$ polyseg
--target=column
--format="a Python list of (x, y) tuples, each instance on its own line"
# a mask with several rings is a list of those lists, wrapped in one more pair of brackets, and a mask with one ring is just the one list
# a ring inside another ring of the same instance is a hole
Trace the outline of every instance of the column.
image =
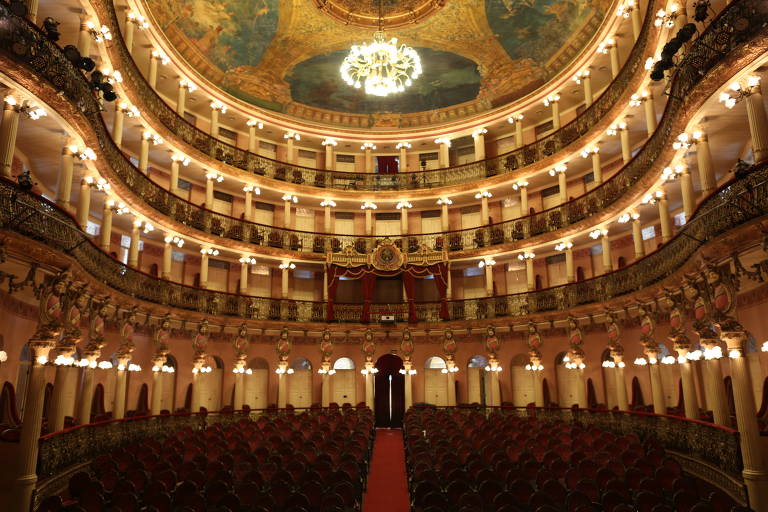
[(602, 258), (603, 269), (603, 273), (606, 273), (612, 271), (612, 261), (610, 241), (608, 237), (608, 232), (606, 229), (602, 229), (600, 233), (601, 238)]
[(364, 208), (365, 216), (365, 234), (368, 236), (372, 236), (373, 231), (372, 208), (367, 207)]
[(571, 371), (575, 371), (577, 376), (576, 381), (577, 388), (576, 391), (576, 395), (577, 403), (579, 408), (588, 408), (588, 404), (586, 392), (586, 383), (584, 373), (584, 368), (580, 367), (584, 364), (580, 358), (574, 361), (578, 366)]
[(278, 398), (277, 403), (279, 409), (284, 409), (287, 405), (287, 383), (286, 379), (288, 368), (288, 361), (280, 361), (277, 366), (276, 372), (278, 376)]
[(199, 286), (204, 289), (208, 289), (208, 270), (209, 254), (213, 251), (209, 248), (203, 248), (201, 251), (201, 262), (200, 271)]
[(248, 282), (249, 258), (244, 256), (244, 257), (240, 259), (240, 283), (239, 288), (240, 294), (247, 294), (248, 290)]
[(0, 163), (2, 176), (6, 178), (12, 178), (11, 172), (18, 128), (20, 110), (15, 97), (8, 93), (4, 99), (5, 102), (0, 130)]
[(550, 176), (556, 176), (556, 174), (558, 178), (559, 198), (559, 203), (562, 204), (566, 203), (568, 201), (567, 180), (566, 173), (567, 167), (562, 164), (557, 166), (549, 171)]
[(79, 227), (84, 231), (86, 230), (90, 210), (91, 192), (91, 185), (93, 182), (93, 178), (89, 177), (85, 177), (81, 179), (80, 191), (77, 204), (76, 217)]
[(323, 302), (327, 302), (328, 300), (328, 279), (327, 268), (325, 265), (323, 268), (323, 299), (322, 297)]
[(330, 234), (332, 231), (332, 212), (331, 208), (337, 204), (333, 201), (327, 199), (320, 203), (324, 210), (324, 219), (323, 228), (324, 232)]
[(649, 137), (654, 133), (657, 126), (657, 121), (656, 117), (655, 106), (652, 93), (649, 91), (644, 91), (643, 95), (644, 99), (643, 102), (647, 133)]
[(213, 210), (214, 200), (214, 182), (218, 177), (218, 173), (208, 171), (205, 176), (206, 177), (205, 196), (205, 208), (209, 210)]
[(254, 187), (250, 185), (246, 185), (242, 188), (245, 194), (244, 203), (244, 219), (248, 222), (253, 222), (254, 217), (253, 214), (253, 197)]
[(212, 137), (217, 138), (219, 133), (219, 113), (223, 114), (227, 112), (227, 107), (222, 103), (215, 100), (210, 103), (211, 114), (210, 117), (210, 132), (209, 132)]
[(326, 138), (322, 143), (325, 148), (325, 164), (324, 166), (325, 170), (335, 170), (335, 158), (334, 149), (337, 143), (334, 139), (330, 138)]
[(602, 176), (601, 159), (599, 149), (600, 148), (596, 146), (592, 146), (585, 149), (580, 155), (584, 158), (590, 157), (591, 159), (593, 174), (594, 183), (598, 185), (602, 183)]
[(185, 167), (189, 165), (189, 159), (185, 156), (178, 153), (174, 153), (171, 158), (170, 176), (169, 185), (169, 190), (172, 194), (176, 194), (178, 188), (180, 165), (184, 165)]
[[(48, 428), (49, 432), (56, 432), (62, 430), (64, 426), (65, 413), (64, 406), (64, 397), (71, 397), (75, 396), (74, 390), (75, 380), (70, 372), (78, 371), (69, 364), (57, 364), (55, 372), (53, 394), (49, 408), (48, 417)], [(60, 342), (55, 351), (57, 355), (74, 361), (72, 357), (75, 351), (74, 345), (65, 345)]]
[(446, 168), (450, 166), (450, 158), (449, 151), (451, 146), (451, 142), (449, 138), (445, 137), (441, 137), (435, 140), (435, 142), (438, 146), (438, 166), (441, 168)]
[(545, 106), (550, 106), (552, 114), (553, 130), (557, 130), (561, 127), (560, 110), (559, 105), (560, 95), (558, 94), (548, 95), (543, 101)]
[(26, 0), (27, 10), (28, 10), (27, 14), (27, 18), (34, 24), (36, 24), (37, 14), (38, 13), (39, 1), (37, 0)]
[(69, 209), (70, 205), (72, 182), (74, 170), (74, 153), (78, 150), (75, 145), (66, 146), (62, 149), (61, 166), (61, 172), (59, 176), (57, 191), (57, 202), (63, 209)]
[(676, 347), (679, 355), (678, 360), (678, 365), (680, 369), (684, 404), (684, 412), (686, 417), (694, 419), (699, 419), (699, 410), (694, 378), (693, 372), (694, 370), (691, 362), (686, 356), (689, 352), (688, 348)]
[(624, 370), (625, 364), (623, 361), (623, 356), (619, 354), (612, 354), (613, 360), (615, 365), (614, 372), (616, 387), (617, 402), (619, 410), (624, 411), (628, 411), (629, 409), (628, 395)]
[(281, 273), (281, 299), (289, 299), (289, 271), (296, 266), (289, 262), (284, 262), (280, 265)]
[(179, 82), (177, 97), (177, 101), (176, 110), (177, 114), (183, 117), (185, 113), (186, 109), (186, 99), (187, 93), (191, 94), (198, 89), (196, 85), (190, 81), (182, 78)]
[(205, 360), (203, 355), (196, 355), (193, 361), (192, 378), (191, 382), (192, 386), (191, 403), (190, 412), (195, 413), (199, 412), (201, 407), (202, 385), (200, 374)]
[(374, 363), (370, 361), (364, 363), (365, 391), (365, 398), (366, 406), (372, 410), (374, 409), (374, 369), (375, 371)]
[(536, 359), (531, 359), (531, 366), (534, 367), (531, 372), (533, 380), (534, 402), (536, 407), (545, 407), (543, 389), (543, 370), (538, 370), (541, 366), (541, 361)]
[(520, 194), (520, 216), (523, 217), (527, 216), (529, 213), (529, 205), (527, 187), (529, 183), (526, 181), (519, 181), (513, 185), (513, 189), (519, 190)]
[(479, 198), (481, 201), (481, 225), (485, 225), (489, 223), (489, 210), (488, 199), (492, 195), (487, 191), (483, 191), (479, 193)]
[(752, 146), (754, 157), (756, 163), (760, 162), (768, 158), (768, 122), (762, 96), (761, 89), (759, 82), (759, 77), (750, 77), (748, 85), (751, 85), (750, 92), (745, 101), (752, 142)]
[(12, 489), (7, 498), (0, 497), (0, 504), (5, 500), (6, 510), (16, 512), (25, 512), (31, 509), (31, 498), (37, 479), (36, 470), (44, 404), (45, 376), (45, 369), (44, 365), (47, 360), (48, 353), (53, 345), (53, 340), (40, 338), (36, 335), (28, 344), (32, 354), (32, 362), (29, 371), (23, 420), (21, 427), (20, 438), (16, 459), (7, 462), (16, 465), (15, 472), (16, 479), (11, 483)]
[(129, 356), (125, 355), (118, 355), (116, 358), (117, 365), (115, 377), (114, 403), (113, 408), (113, 419), (120, 419), (124, 418), (126, 409), (127, 377), (127, 369), (129, 362)]
[(321, 362), (321, 367), (319, 371), (321, 375), (321, 407), (326, 408), (330, 406), (331, 389), (330, 388), (330, 378), (332, 369), (331, 364), (328, 360)]
[[(413, 205), (407, 201), (402, 201), (398, 204), (399, 208), (401, 217), (401, 235), (408, 235), (408, 211)], [(406, 249), (406, 247), (403, 248)]]
[(722, 352), (718, 343), (719, 339), (711, 339), (701, 338), (700, 343), (704, 351), (704, 380), (706, 384), (706, 398), (710, 409), (712, 410), (714, 423), (729, 427), (731, 426), (731, 421), (725, 389), (721, 364), (721, 358)]
[(635, 213), (631, 214), (632, 220), (632, 231), (635, 259), (641, 259), (645, 254), (643, 244), (641, 224), (639, 218), (639, 214)]
[(93, 397), (95, 386), (95, 379), (96, 363), (99, 353), (86, 353), (80, 361), (88, 361), (88, 365), (82, 367), (82, 382), (78, 400), (78, 406), (76, 418), (76, 422), (81, 425), (90, 423), (91, 419), (91, 413)]
[(606, 47), (607, 45), (610, 60), (610, 64), (611, 74), (612, 78), (616, 78), (619, 72), (620, 68), (619, 56), (617, 43), (615, 39), (608, 39)]
[(622, 159), (625, 164), (630, 161), (632, 157), (630, 144), (628, 127), (625, 122), (618, 122), (615, 126), (620, 138), (621, 151), (622, 155)]
[(172, 276), (172, 255), (173, 251), (172, 247), (173, 239), (173, 235), (169, 233), (165, 236), (164, 240), (163, 253), (162, 268), (161, 275), (162, 279), (170, 280)]
[(583, 88), (584, 99), (585, 103), (585, 107), (589, 107), (593, 101), (593, 95), (591, 81), (591, 73), (588, 68), (580, 71), (575, 75), (573, 80), (578, 84), (581, 84)]
[(662, 188), (660, 197), (658, 197), (658, 210), (660, 221), (662, 239), (662, 243), (667, 243), (672, 237), (671, 217), (670, 216), (668, 200), (665, 192)]
[(707, 135), (702, 132), (696, 132), (692, 135), (696, 143), (696, 154), (697, 164), (701, 188), (703, 193), (707, 194), (716, 188), (716, 181), (713, 163)]
[(489, 361), (488, 373), (490, 374), (490, 388), (491, 396), (489, 401), (491, 406), (498, 407), (501, 405), (501, 395), (499, 377), (502, 368), (496, 358), (491, 358)]
[(455, 382), (455, 375), (457, 368), (455, 361), (453, 359), (449, 359), (446, 361), (447, 371), (447, 383), (448, 389), (447, 406), (456, 406), (457, 402)]
[(531, 252), (525, 252), (518, 255), (518, 259), (524, 261), (526, 267), (526, 271), (527, 291), (534, 291), (536, 287), (535, 280), (534, 270), (533, 265), (533, 259), (535, 258), (535, 254)]
[(412, 147), (410, 143), (406, 142), (400, 142), (395, 146), (399, 151), (399, 171), (404, 172), (408, 170), (407, 159), (407, 150)]
[(412, 407), (413, 403), (412, 377), (413, 365), (411, 361), (407, 360), (403, 362), (404, 368), (404, 395), (405, 393), (404, 406), (405, 410), (408, 411)]
[(681, 190), (684, 215), (685, 213), (686, 222), (690, 219), (693, 214), (695, 202), (694, 193), (691, 176), (687, 166), (682, 166), (680, 175), (681, 183)]
[(124, 121), (126, 113), (127, 105), (125, 102), (115, 102), (115, 109), (113, 121), (112, 137), (115, 143), (118, 147), (122, 146), (123, 133), (124, 127)]
[(486, 159), (485, 139), (485, 135), (488, 129), (482, 128), (473, 131), (474, 151), (475, 161), (481, 161)]
[(134, 268), (138, 268), (139, 264), (139, 253), (140, 231), (142, 224), (141, 220), (135, 219), (132, 225), (131, 237), (129, 249), (128, 265)]
[(131, 54), (133, 46), (136, 25), (137, 23), (137, 15), (133, 12), (129, 11), (126, 15), (124, 26), (124, 32), (123, 37), (125, 45), (129, 54)]
[(515, 148), (518, 149), (524, 146), (523, 130), (523, 124), (524, 114), (518, 114), (512, 116), (508, 118), (508, 122), (514, 124), (515, 128)]
[(666, 414), (667, 410), (662, 381), (661, 377), (660, 362), (658, 359), (658, 351), (652, 350), (646, 350), (646, 354), (648, 358), (648, 366), (649, 368), (654, 414)]
[(141, 138), (140, 145), (140, 150), (138, 166), (139, 170), (146, 175), (148, 172), (148, 162), (150, 141), (152, 138), (152, 133), (148, 131), (144, 131)]
[(564, 243), (564, 248), (566, 264), (567, 283), (574, 283), (576, 280), (575, 275), (573, 255), (573, 243), (569, 241)]
[(284, 139), (286, 139), (286, 162), (293, 165), (296, 161), (295, 157), (294, 140), (300, 140), (300, 135), (289, 131), (289, 133), (284, 134)]
[(445, 232), (449, 231), (449, 217), (448, 206), (453, 202), (448, 198), (443, 198), (437, 201), (441, 208), (441, 231), (445, 233)]
[(486, 296), (490, 297), (494, 295), (493, 282), (493, 277), (492, 268), (495, 262), (491, 257), (487, 257), (481, 262), (484, 269), (485, 285)]
[(284, 202), (284, 208), (283, 225), (282, 227), (286, 229), (291, 229), (291, 219), (292, 201), (295, 196), (289, 194), (285, 194), (282, 198)]
[(378, 148), (372, 143), (366, 142), (360, 147), (364, 152), (364, 172), (368, 173), (372, 173), (374, 170), (373, 154), (372, 151)]
[(169, 62), (169, 58), (160, 50), (155, 49), (151, 51), (149, 67), (148, 82), (151, 88), (156, 89), (157, 81), (158, 65), (161, 64), (165, 65)]
[(244, 376), (246, 361), (238, 358), (233, 367), (234, 377), (233, 410), (242, 410), (245, 403), (245, 389)]
[(99, 247), (105, 252), (109, 253), (111, 246), (111, 237), (113, 214), (114, 201), (106, 199), (105, 200), (102, 212), (102, 222), (99, 234)]
[(78, 37), (77, 47), (82, 57), (88, 57), (90, 53), (91, 44), (92, 38), (88, 24), (88, 16), (80, 16), (80, 29)]
[(766, 459), (756, 417), (756, 407), (746, 358), (744, 352), (744, 344), (747, 338), (746, 333), (742, 332), (722, 332), (722, 338), (726, 342), (729, 353), (733, 391), (743, 466), (743, 476), (749, 498), (749, 506), (756, 511), (763, 511), (768, 510), (768, 474), (766, 470)]
[(255, 119), (249, 119), (246, 123), (248, 130), (248, 151), (253, 154), (258, 154), (260, 144), (258, 139), (256, 135), (256, 129), (259, 128), (259, 129), (263, 128), (263, 123)]

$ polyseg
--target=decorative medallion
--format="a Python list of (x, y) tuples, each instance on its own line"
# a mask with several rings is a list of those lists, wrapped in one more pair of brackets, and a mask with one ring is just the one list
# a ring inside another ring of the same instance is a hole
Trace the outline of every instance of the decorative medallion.
[(376, 248), (372, 255), (372, 263), (375, 269), (389, 271), (398, 269), (402, 266), (404, 259), (402, 252), (392, 243), (386, 241)]
[[(343, 24), (375, 30), (380, 28), (389, 29), (419, 23), (439, 10), (445, 5), (445, 0), (383, 0), (379, 2), (375, 0), (313, 0), (318, 9), (331, 18)], [(378, 10), (381, 4), (381, 11)]]

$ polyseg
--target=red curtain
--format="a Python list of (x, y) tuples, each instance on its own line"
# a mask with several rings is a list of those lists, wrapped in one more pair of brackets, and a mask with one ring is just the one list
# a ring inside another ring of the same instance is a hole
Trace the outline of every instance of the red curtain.
[(449, 320), (446, 298), (448, 278), (448, 264), (443, 262), (437, 264), (426, 266), (407, 265), (403, 268), (391, 271), (378, 270), (372, 267), (364, 266), (349, 268), (331, 264), (327, 266), (328, 283), (327, 322), (335, 320), (334, 307), (335, 298), (340, 276), (352, 279), (362, 279), (363, 293), (363, 308), (361, 318), (362, 323), (370, 321), (370, 305), (373, 299), (375, 288), (375, 280), (377, 276), (390, 277), (402, 274), (407, 296), (409, 311), (409, 322), (416, 322), (415, 293), (415, 278), (424, 278), (433, 275), (441, 299), (440, 312), (440, 319)]
[(397, 174), (399, 170), (398, 165), (398, 161), (397, 157), (393, 156), (377, 156), (378, 174)]

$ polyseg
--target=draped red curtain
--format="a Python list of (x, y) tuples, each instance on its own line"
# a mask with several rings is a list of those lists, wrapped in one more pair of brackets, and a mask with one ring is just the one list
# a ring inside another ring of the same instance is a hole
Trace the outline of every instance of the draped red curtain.
[(441, 262), (437, 264), (427, 266), (407, 265), (403, 268), (391, 271), (378, 270), (373, 267), (364, 266), (351, 268), (342, 267), (337, 265), (327, 265), (328, 282), (327, 321), (332, 322), (335, 318), (334, 307), (339, 278), (343, 277), (354, 279), (362, 279), (363, 295), (363, 308), (361, 316), (361, 322), (370, 322), (370, 308), (375, 290), (375, 281), (377, 276), (390, 277), (402, 274), (408, 302), (409, 314), (409, 322), (417, 322), (415, 299), (415, 278), (424, 278), (433, 275), (441, 300), (439, 317), (445, 320), (449, 319), (447, 304), (448, 263)]
[(398, 161), (397, 157), (393, 156), (377, 156), (378, 174), (397, 174), (399, 170)]

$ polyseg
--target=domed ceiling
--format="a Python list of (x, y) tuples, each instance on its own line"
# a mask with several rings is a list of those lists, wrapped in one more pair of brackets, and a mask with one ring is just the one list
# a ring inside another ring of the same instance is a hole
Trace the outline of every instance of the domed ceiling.
[(363, 90), (351, 88), (341, 79), (339, 68), (351, 45), (370, 41), (379, 22), (377, 0), (144, 0), (157, 24), (187, 62), (213, 83), (242, 100), (279, 112), (293, 112), (300, 106), (347, 114), (383, 115), (390, 127), (398, 115), (436, 112), (458, 105), (470, 105), (466, 112), (477, 112), (504, 104), (541, 86), (580, 52), (600, 26), (610, 8), (611, 0), (382, 0), (382, 23), (388, 36), (415, 48), (421, 56), (423, 75), (403, 92), (383, 98), (367, 96)]

